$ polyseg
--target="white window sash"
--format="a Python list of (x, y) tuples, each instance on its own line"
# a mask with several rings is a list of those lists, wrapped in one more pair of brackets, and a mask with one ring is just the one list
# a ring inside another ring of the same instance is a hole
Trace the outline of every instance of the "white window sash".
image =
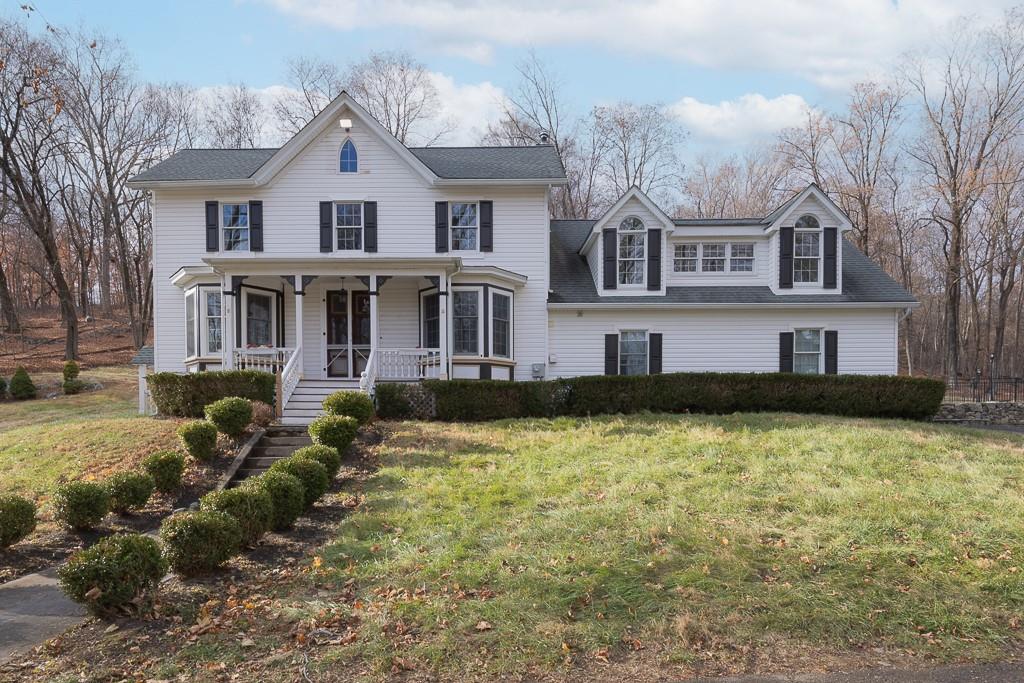
[[(471, 253), (475, 253), (479, 252), (480, 244), (480, 207), (478, 201), (461, 201), (458, 200), (449, 202), (449, 214), (448, 218), (449, 228), (448, 233), (450, 249), (454, 252)], [(455, 205), (471, 205), (475, 207), (474, 215), (475, 219), (474, 225), (468, 226), (455, 226), (453, 219), (455, 215), (454, 210)], [(455, 248), (455, 230), (472, 230), (474, 234), (474, 248), (470, 249)]]
[[(449, 330), (449, 335), (453, 355), (479, 357), (484, 356), (483, 339), (484, 321), (482, 320), (483, 312), (482, 287), (452, 287), (448, 326)], [(455, 300), (458, 293), (474, 293), (477, 300), (476, 316), (477, 322), (477, 337), (476, 352), (455, 351), (455, 332), (456, 310)]]
[[(270, 348), (276, 346), (277, 332), (277, 322), (276, 318), (277, 310), (277, 305), (276, 294), (272, 292), (256, 291), (251, 293), (252, 296), (267, 297), (270, 301), (269, 311), (270, 313)], [(249, 346), (248, 331), (248, 300), (250, 295), (250, 291), (243, 287), (241, 297), (241, 304), (242, 308), (240, 314), (242, 318), (241, 331), (241, 347), (245, 348)]]
[[(221, 251), (246, 251), (251, 250), (251, 244), (250, 219), (247, 202), (222, 202), (218, 206), (220, 229), (220, 241)], [(230, 206), (245, 206), (245, 226), (226, 226), (224, 220), (224, 209)], [(227, 249), (228, 240), (227, 235), (229, 230), (238, 232), (244, 235), (244, 239), (245, 247), (244, 249)]]
[(645, 363), (643, 375), (650, 374), (650, 334), (649, 330), (628, 329), (618, 329), (618, 335), (619, 339), (618, 344), (618, 370), (619, 374), (623, 374), (623, 358), (627, 355), (639, 355), (637, 354), (623, 354), (623, 336), (628, 333), (639, 333), (643, 334)]
[[(646, 284), (646, 263), (649, 245), (647, 243), (647, 229), (633, 230), (623, 230), (622, 225), (628, 218), (622, 221), (617, 229), (616, 252), (616, 278), (617, 286), (628, 288), (643, 288)], [(639, 237), (640, 245), (640, 256), (634, 256), (626, 257), (622, 256), (622, 243), (626, 236), (633, 237)], [(624, 270), (623, 266), (626, 262), (636, 264), (640, 275), (639, 282), (622, 282)]]
[[(511, 291), (500, 290), (491, 288), (489, 294), (490, 298), (489, 307), (488, 334), (490, 347), (489, 352), (490, 357), (510, 360), (514, 358), (514, 347), (513, 343), (514, 335), (514, 297)], [(494, 332), (495, 308), (494, 301), (497, 296), (507, 297), (509, 301), (508, 322), (508, 355), (498, 355), (494, 350), (494, 344), (495, 336)]]
[[(794, 286), (813, 286), (821, 283), (823, 262), (822, 246), (823, 230), (794, 230), (793, 280)], [(801, 235), (818, 235), (816, 254), (815, 256), (796, 256), (797, 236)], [(816, 276), (814, 280), (797, 280), (798, 263), (801, 261), (814, 261), (816, 265)]]
[[(334, 206), (335, 240), (338, 251), (359, 251), (363, 249), (365, 236), (364, 232), (365, 222), (365, 218), (363, 202), (359, 201), (337, 201)], [(359, 226), (339, 225), (338, 207), (344, 205), (359, 205)], [(358, 231), (358, 246), (354, 247), (343, 247), (341, 235), (342, 230), (354, 230)]]

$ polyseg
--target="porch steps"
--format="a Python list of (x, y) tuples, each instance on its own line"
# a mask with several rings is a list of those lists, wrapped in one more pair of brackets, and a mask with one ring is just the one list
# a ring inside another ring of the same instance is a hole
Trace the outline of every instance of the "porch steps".
[(328, 395), (340, 390), (359, 390), (359, 380), (344, 380), (336, 379), (320, 380), (304, 379), (299, 381), (291, 396), (285, 405), (281, 417), (278, 421), (282, 426), (291, 426), (304, 427), (309, 425), (312, 420), (323, 413), (322, 402)]
[(304, 427), (298, 426), (270, 426), (260, 440), (253, 448), (226, 488), (234, 488), (246, 479), (264, 473), (275, 461), (288, 457), (297, 449), (312, 443)]

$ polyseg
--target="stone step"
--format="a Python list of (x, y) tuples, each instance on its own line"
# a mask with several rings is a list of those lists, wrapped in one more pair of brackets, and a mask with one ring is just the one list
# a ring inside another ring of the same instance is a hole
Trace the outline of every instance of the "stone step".
[(285, 404), (285, 410), (305, 409), (306, 410), (320, 410), (323, 406), (323, 400), (314, 399), (305, 397), (294, 398), (294, 397)]
[(286, 457), (303, 445), (273, 446), (263, 446), (261, 440), (260, 444), (253, 448), (250, 454), (246, 460), (246, 464), (254, 457)]
[(304, 427), (309, 425), (312, 421), (313, 417), (295, 417), (283, 416), (278, 421), (283, 425)]
[(265, 446), (270, 447), (299, 447), (311, 444), (311, 440), (304, 430), (301, 435), (289, 436), (284, 436), (264, 437), (259, 443), (259, 447)]
[(276, 462), (287, 457), (290, 453), (284, 455), (270, 456), (249, 456), (243, 464), (246, 471), (257, 470), (264, 471)]

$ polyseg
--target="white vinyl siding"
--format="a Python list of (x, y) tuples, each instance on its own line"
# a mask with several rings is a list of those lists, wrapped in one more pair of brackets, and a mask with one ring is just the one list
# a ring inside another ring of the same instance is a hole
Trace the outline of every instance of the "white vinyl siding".
[(896, 317), (892, 309), (871, 309), (865, 310), (816, 308), (812, 309), (746, 309), (724, 310), (695, 309), (629, 310), (584, 310), (580, 317), (575, 310), (555, 309), (550, 310), (550, 348), (557, 361), (548, 369), (551, 377), (604, 374), (604, 336), (625, 329), (645, 329), (663, 334), (663, 372), (777, 372), (779, 367), (779, 333), (807, 328), (838, 330), (838, 372), (845, 374), (895, 374), (897, 370)]

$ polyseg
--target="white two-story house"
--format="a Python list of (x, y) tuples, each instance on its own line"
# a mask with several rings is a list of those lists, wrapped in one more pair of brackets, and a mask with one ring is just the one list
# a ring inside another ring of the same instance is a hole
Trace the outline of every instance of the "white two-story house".
[(548, 193), (567, 179), (553, 147), (406, 148), (344, 92), (280, 149), (184, 150), (133, 178), (131, 185), (149, 190), (153, 222), (155, 369), (180, 372), (246, 367), (279, 372), (285, 421), (301, 423), (319, 412), (321, 396), (340, 387), (371, 389), (379, 382), (458, 378), (525, 381), (587, 374), (689, 371), (798, 372), (894, 374), (897, 370), (898, 321), (916, 301), (843, 238), (851, 222), (817, 187), (810, 186), (764, 218), (673, 220), (638, 189), (629, 190), (600, 220), (549, 220)]

